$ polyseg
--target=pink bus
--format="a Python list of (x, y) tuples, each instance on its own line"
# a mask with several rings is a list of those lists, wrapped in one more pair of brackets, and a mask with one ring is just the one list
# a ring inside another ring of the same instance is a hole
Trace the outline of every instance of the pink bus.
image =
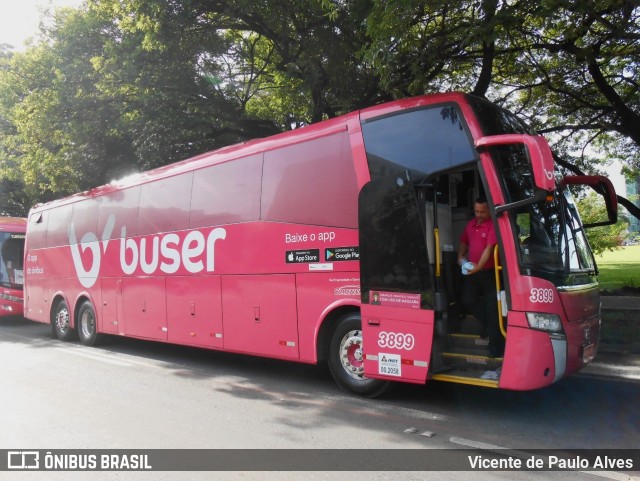
[[(531, 133), (517, 117), (484, 100), (457, 92), (394, 101), (265, 139), (235, 145), (33, 208), (29, 214), (26, 245), (26, 318), (51, 324), (54, 335), (63, 341), (78, 337), (82, 344), (92, 345), (105, 335), (118, 335), (309, 363), (327, 362), (337, 383), (346, 390), (371, 397), (381, 393), (393, 381), (422, 384), (432, 379), (516, 390), (540, 389), (580, 369), (597, 355), (600, 319), (597, 269), (567, 184), (589, 184), (606, 198), (610, 216), (605, 222), (615, 222), (615, 196), (608, 180), (601, 177), (559, 177), (547, 141)], [(462, 281), (455, 253), (462, 228), (473, 213), (473, 200), (480, 195), (487, 196), (498, 240), (495, 301), (506, 346), (503, 357), (490, 358), (475, 318), (459, 310)]]
[(23, 292), (24, 274), (23, 267), (26, 226), (26, 219), (13, 217), (0, 217), (0, 317), (18, 317), (23, 315)]

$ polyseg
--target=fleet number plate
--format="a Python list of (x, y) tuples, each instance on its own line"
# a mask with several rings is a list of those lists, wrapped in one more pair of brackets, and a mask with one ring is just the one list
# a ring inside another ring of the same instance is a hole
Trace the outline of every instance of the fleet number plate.
[(379, 353), (379, 374), (388, 376), (392, 376), (401, 377), (401, 356), (396, 354)]

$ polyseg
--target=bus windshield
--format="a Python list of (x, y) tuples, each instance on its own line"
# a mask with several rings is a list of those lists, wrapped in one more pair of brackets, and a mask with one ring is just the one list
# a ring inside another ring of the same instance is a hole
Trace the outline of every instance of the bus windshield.
[[(545, 201), (527, 205), (508, 211), (517, 243), (520, 247), (519, 254), (521, 272), (526, 275), (533, 275), (544, 278), (558, 285), (590, 283), (595, 272), (595, 262), (587, 241), (573, 198), (567, 187), (558, 188)], [(531, 162), (527, 155), (525, 148), (521, 145), (508, 145), (490, 149), (506, 202), (512, 203), (532, 198), (535, 194), (535, 187)], [(486, 135), (510, 134), (515, 133), (534, 134), (516, 116), (480, 99), (470, 98), (470, 102)], [(568, 276), (573, 277), (569, 282)]]
[(25, 233), (16, 233), (0, 232), (0, 286), (15, 289), (22, 289), (24, 281), (23, 262), (25, 237)]
[[(558, 285), (567, 285), (569, 275), (573, 275), (570, 284), (590, 283), (595, 272), (595, 263), (582, 226), (575, 203), (569, 189), (565, 187), (561, 190), (556, 190), (551, 198), (546, 201), (528, 205), (509, 212), (510, 217), (519, 250), (521, 272), (526, 275), (533, 275), (547, 279)], [(522, 188), (522, 182), (514, 181), (512, 172), (498, 171), (502, 173), (503, 186), (508, 186), (505, 190), (505, 194), (512, 199), (519, 200), (531, 195), (527, 190)], [(575, 274), (586, 274), (580, 276)]]

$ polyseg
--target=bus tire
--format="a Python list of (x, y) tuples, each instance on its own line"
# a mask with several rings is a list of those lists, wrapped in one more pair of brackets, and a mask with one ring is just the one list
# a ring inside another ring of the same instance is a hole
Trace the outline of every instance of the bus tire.
[(81, 305), (78, 311), (77, 322), (76, 321), (77, 326), (78, 336), (81, 343), (86, 346), (93, 346), (97, 344), (102, 340), (102, 336), (97, 331), (97, 324), (95, 312), (92, 304), (89, 300), (85, 300)]
[(55, 336), (55, 337), (61, 341), (69, 341), (74, 339), (76, 334), (70, 323), (70, 312), (66, 300), (59, 300), (56, 305), (52, 314), (51, 325), (52, 323), (52, 332)]
[(390, 382), (364, 377), (364, 362), (362, 346), (361, 318), (358, 312), (345, 315), (338, 320), (330, 338), (328, 353), (328, 366), (333, 377), (339, 386), (347, 391), (370, 398), (376, 397), (384, 393), (390, 386)]

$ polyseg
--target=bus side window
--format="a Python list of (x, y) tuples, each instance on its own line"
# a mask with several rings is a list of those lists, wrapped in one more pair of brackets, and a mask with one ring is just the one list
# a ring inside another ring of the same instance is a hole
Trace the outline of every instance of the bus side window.
[(3, 262), (8, 269), (22, 269), (22, 261), (24, 245), (24, 239), (8, 238), (2, 245), (1, 254)]
[(28, 229), (30, 234), (29, 241), (29, 249), (34, 250), (46, 247), (46, 237), (47, 229), (48, 211), (43, 212), (38, 212), (30, 215)]
[(264, 220), (354, 228), (358, 225), (358, 189), (354, 165), (347, 130), (304, 142), (265, 152), (262, 204), (262, 215)]
[(192, 186), (193, 172), (188, 172), (142, 185), (140, 196), (137, 235), (148, 235), (160, 232), (171, 232), (183, 230), (188, 228), (191, 191)]
[[(58, 209), (53, 209), (47, 212), (48, 216), (48, 220), (46, 228), (46, 245), (42, 247), (55, 247), (64, 246), (69, 244), (69, 227), (71, 223), (72, 204), (60, 206)], [(30, 249), (35, 247), (30, 245)]]
[(195, 228), (254, 221), (258, 220), (260, 216), (260, 203), (263, 154), (260, 153), (228, 162), (213, 165), (194, 172), (193, 187), (191, 195), (191, 206), (189, 228)]

